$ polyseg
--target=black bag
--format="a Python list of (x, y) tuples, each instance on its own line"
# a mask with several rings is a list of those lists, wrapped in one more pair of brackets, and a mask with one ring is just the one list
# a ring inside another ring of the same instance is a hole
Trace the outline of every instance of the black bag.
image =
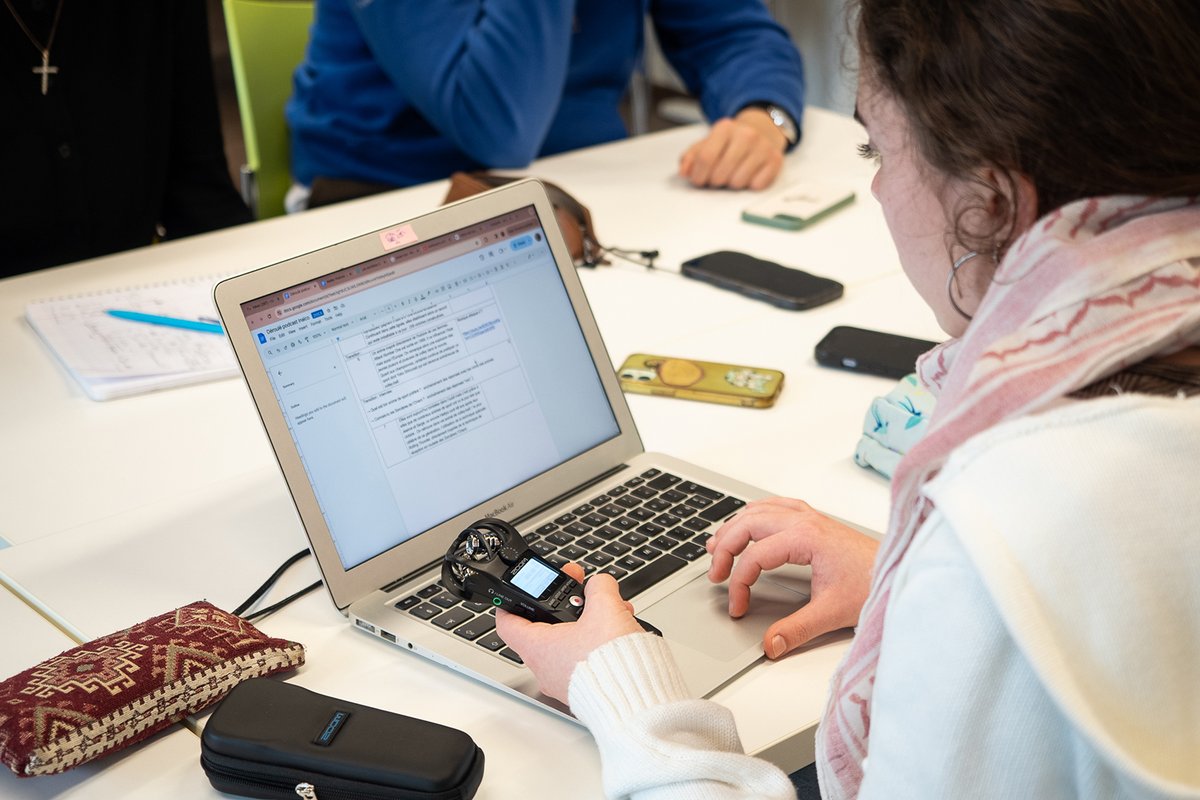
[(344, 798), (394, 800), (468, 800), (473, 797), (483, 777), (484, 755), (469, 735), (460, 730), (311, 692), (294, 685), (268, 679), (250, 679), (236, 686), (217, 707), (205, 726), (201, 741), (201, 763), (214, 789), (246, 797), (330, 800)]

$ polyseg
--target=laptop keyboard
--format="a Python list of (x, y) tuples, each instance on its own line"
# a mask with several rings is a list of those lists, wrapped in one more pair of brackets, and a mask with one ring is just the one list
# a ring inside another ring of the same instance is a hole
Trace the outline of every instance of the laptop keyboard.
[[(745, 501), (656, 469), (651, 469), (609, 489), (567, 513), (522, 534), (531, 549), (559, 568), (571, 560), (581, 565), (587, 575), (605, 573), (617, 578), (623, 598), (631, 598), (704, 555), (711, 530), (745, 505)], [(394, 603), (395, 608), (459, 636), (516, 663), (524, 662), (495, 632), (494, 607), (489, 603), (462, 601), (446, 590), (439, 579)]]

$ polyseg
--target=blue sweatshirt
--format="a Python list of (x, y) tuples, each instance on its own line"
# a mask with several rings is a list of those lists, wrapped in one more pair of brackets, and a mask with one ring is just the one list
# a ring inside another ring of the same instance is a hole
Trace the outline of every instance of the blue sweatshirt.
[(523, 167), (537, 157), (626, 137), (618, 106), (643, 51), (643, 17), (650, 14), (663, 51), (711, 120), (731, 115), (753, 102), (771, 102), (801, 119), (804, 89), (802, 63), (786, 32), (773, 21), (760, 0), (319, 0), (307, 56), (295, 74), (295, 91), (285, 110), (291, 131), (293, 175), (301, 183), (310, 184), (314, 177), (352, 179), (404, 186), (444, 178), (456, 170)]

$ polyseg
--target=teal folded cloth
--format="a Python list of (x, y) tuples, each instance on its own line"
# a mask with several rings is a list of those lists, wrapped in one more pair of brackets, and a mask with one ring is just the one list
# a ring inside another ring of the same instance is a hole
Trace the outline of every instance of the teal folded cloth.
[(928, 427), (928, 418), (936, 403), (935, 397), (917, 381), (916, 374), (910, 374), (899, 381), (888, 394), (873, 400), (864, 418), (863, 433), (855, 449), (854, 460), (860, 466), (872, 469), (891, 479), (901, 458), (925, 433)]

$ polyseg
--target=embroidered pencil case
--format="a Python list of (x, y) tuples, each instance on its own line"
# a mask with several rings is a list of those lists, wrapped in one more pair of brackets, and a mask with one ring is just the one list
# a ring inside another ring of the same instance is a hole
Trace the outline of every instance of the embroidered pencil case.
[(240, 681), (298, 667), (304, 662), (304, 648), (296, 642), (268, 637), (244, 619), (201, 600), (73, 648), (0, 682), (0, 761), (21, 778), (58, 773), (133, 744), (218, 701)]
[(306, 798), (310, 800), (470, 800), (482, 780), (485, 756), (468, 734), (457, 729), (316, 693), (294, 685), (262, 678), (241, 683), (222, 701), (205, 725), (201, 741), (201, 763), (212, 785), (221, 792), (257, 798)]

